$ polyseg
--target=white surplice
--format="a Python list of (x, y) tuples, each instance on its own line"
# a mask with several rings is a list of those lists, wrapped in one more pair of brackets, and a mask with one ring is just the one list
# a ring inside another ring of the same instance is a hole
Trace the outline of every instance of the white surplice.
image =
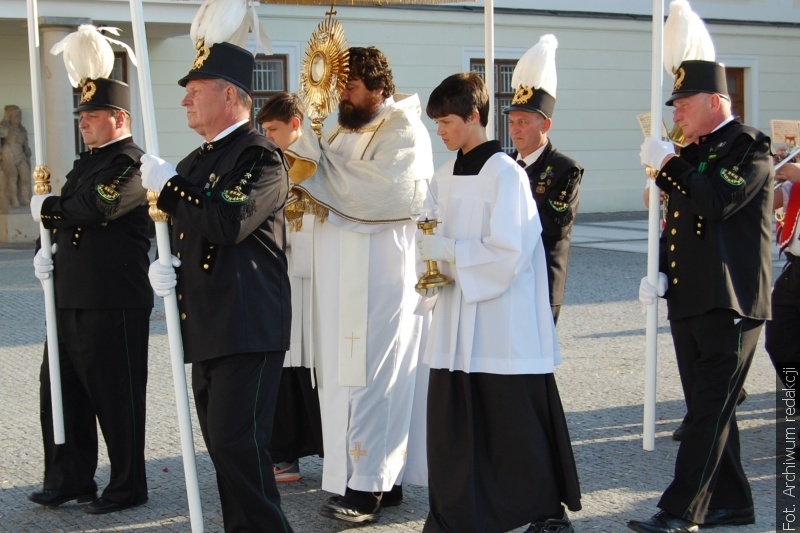
[(514, 161), (503, 153), (497, 153), (486, 162), (477, 176), (453, 175), (454, 160), (440, 167), (432, 180), (431, 189), (442, 205), (441, 223), (436, 233), (455, 240), (455, 263), (439, 261), (440, 270), (455, 280), (455, 284), (442, 288), (437, 296), (425, 352), (425, 361), (432, 369), (499, 374), (551, 374), (561, 358), (549, 303), (547, 273), (541, 234), (541, 224), (526, 175)]
[[(290, 348), (285, 357), (284, 367), (302, 367), (314, 369), (314, 362), (310, 347), (311, 324), (310, 319), (312, 252), (313, 225), (314, 219), (313, 215), (304, 215), (304, 225), (297, 231), (287, 231), (289, 246), (286, 251), (291, 291), (292, 319)], [(312, 371), (312, 381), (314, 376)]]

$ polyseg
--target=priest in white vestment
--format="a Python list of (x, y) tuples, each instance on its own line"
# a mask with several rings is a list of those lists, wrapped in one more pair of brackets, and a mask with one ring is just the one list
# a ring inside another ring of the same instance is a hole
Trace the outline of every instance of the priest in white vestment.
[[(286, 153), (291, 163), (297, 215), (314, 213), (311, 284), (312, 288), (312, 346), (319, 387), (324, 443), (323, 490), (336, 493), (320, 511), (324, 516), (348, 522), (367, 523), (378, 519), (380, 508), (401, 503), (401, 483), (408, 456), (408, 438), (415, 388), (422, 321), (414, 312), (418, 297), (415, 291), (415, 224), (408, 218), (416, 178), (428, 179), (433, 173), (430, 137), (421, 120), (419, 97), (395, 95), (391, 71), (384, 55), (374, 47), (350, 49), (350, 76), (341, 97), (338, 126), (318, 139), (314, 134), (303, 135)], [(426, 479), (404, 481), (424, 484)]]

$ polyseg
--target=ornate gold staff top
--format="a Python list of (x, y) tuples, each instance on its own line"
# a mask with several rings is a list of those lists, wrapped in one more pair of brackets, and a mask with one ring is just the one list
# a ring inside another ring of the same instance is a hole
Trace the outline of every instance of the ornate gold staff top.
[(52, 189), (50, 182), (50, 175), (48, 167), (45, 165), (36, 165), (33, 173), (34, 183), (34, 195), (43, 195), (51, 193)]

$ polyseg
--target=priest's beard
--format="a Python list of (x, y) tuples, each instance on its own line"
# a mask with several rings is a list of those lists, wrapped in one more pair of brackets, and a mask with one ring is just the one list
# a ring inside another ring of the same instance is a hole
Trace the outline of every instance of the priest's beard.
[(369, 94), (361, 104), (357, 106), (348, 101), (344, 101), (340, 102), (339, 107), (338, 122), (342, 127), (353, 130), (357, 130), (366, 125), (372, 120), (376, 109), (378, 109), (382, 101), (380, 96)]

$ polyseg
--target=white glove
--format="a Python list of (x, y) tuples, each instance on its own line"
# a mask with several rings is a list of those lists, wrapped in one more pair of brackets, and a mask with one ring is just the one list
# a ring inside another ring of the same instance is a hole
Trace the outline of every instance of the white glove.
[(646, 276), (641, 279), (639, 291), (639, 301), (645, 306), (655, 303), (657, 297), (662, 297), (666, 292), (668, 281), (666, 275), (659, 271), (657, 279), (657, 287), (652, 286)]
[(455, 262), (455, 240), (439, 235), (420, 235), (417, 240), (417, 245), (421, 259), (426, 260), (440, 260), (450, 262)]
[(142, 184), (144, 188), (160, 193), (166, 183), (173, 177), (177, 175), (177, 173), (172, 165), (166, 161), (156, 156), (149, 154), (144, 154), (141, 158), (141, 172)]
[(439, 287), (423, 288), (419, 289), (415, 287), (417, 293), (424, 298), (431, 298), (438, 295), (440, 289)]
[(670, 142), (661, 140), (652, 136), (647, 136), (641, 146), (640, 153), (640, 158), (642, 165), (657, 169), (661, 169), (664, 159), (670, 155), (675, 155), (674, 145)]
[(55, 196), (51, 193), (41, 195), (34, 195), (31, 197), (30, 204), (31, 213), (34, 221), (39, 223), (41, 220), (41, 210), (44, 200), (48, 197)]
[(162, 297), (167, 296), (177, 283), (177, 276), (174, 269), (181, 265), (181, 260), (173, 255), (171, 258), (171, 266), (164, 266), (157, 260), (150, 265), (148, 275), (151, 286), (156, 295)]
[(50, 278), (54, 269), (52, 257), (57, 251), (57, 244), (53, 243), (51, 247), (51, 258), (46, 258), (43, 256), (42, 249), (39, 249), (35, 255), (33, 263), (35, 276), (42, 282)]

